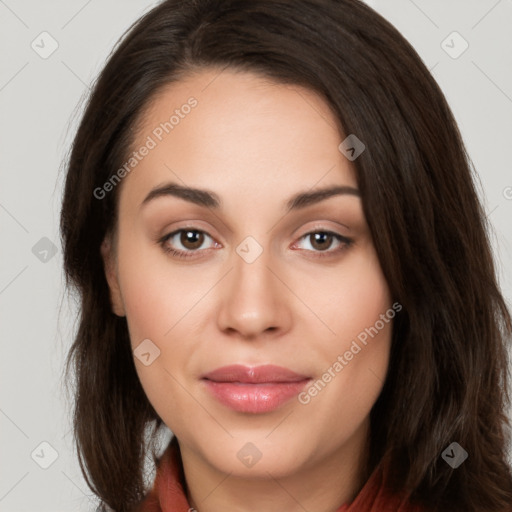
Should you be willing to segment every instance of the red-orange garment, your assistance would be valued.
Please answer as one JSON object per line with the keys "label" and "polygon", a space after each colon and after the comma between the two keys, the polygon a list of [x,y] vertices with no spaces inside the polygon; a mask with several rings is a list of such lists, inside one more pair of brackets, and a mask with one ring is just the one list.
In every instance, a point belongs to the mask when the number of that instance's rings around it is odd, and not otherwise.
{"label": "red-orange garment", "polygon": [[[182,463],[179,448],[176,437],[173,437],[168,447],[160,459],[153,487],[139,507],[135,512],[189,512],[193,511],[187,499],[185,492],[185,482]],[[410,505],[405,499],[395,496],[391,496],[382,485],[382,474],[375,470],[352,503],[341,505],[336,512],[421,512],[420,508]]]}

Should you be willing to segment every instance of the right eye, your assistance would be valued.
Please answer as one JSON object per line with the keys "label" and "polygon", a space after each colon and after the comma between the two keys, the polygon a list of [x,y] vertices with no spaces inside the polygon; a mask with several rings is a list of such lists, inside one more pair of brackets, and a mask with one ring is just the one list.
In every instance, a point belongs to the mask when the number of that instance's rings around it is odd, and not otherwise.
{"label": "right eye", "polygon": [[[194,256],[194,253],[198,253],[206,238],[207,237],[211,239],[210,235],[203,231],[192,227],[188,228],[182,228],[166,235],[159,241],[164,251],[173,255],[179,258],[188,258]],[[181,247],[176,248],[177,245],[181,245]],[[207,248],[201,250],[207,250]]]}

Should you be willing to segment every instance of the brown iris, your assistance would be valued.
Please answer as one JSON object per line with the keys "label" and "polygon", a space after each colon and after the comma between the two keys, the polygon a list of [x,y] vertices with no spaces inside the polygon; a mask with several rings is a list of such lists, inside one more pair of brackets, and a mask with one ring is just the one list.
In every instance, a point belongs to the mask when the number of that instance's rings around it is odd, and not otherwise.
{"label": "brown iris", "polygon": [[204,240],[204,233],[199,231],[191,230],[183,230],[180,236],[180,241],[183,245],[185,247],[190,250],[197,249],[203,244]]}
{"label": "brown iris", "polygon": [[332,241],[333,235],[325,232],[320,232],[309,234],[311,242],[312,240],[311,244],[314,248],[321,251],[327,249],[332,245]]}

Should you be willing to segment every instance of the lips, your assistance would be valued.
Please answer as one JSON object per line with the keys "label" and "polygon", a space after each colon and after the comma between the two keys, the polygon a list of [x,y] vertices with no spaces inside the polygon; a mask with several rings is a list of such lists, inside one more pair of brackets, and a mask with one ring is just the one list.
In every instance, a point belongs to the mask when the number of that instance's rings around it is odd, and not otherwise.
{"label": "lips", "polygon": [[260,413],[269,412],[278,408],[299,393],[311,379],[307,376],[296,373],[289,369],[280,366],[270,365],[251,367],[240,365],[232,365],[219,368],[202,376],[202,379],[211,395],[224,405],[239,412],[252,413]]}
{"label": "lips", "polygon": [[232,382],[249,383],[253,384],[258,383],[270,383],[297,382],[310,378],[306,376],[301,375],[283,367],[272,365],[267,365],[255,367],[249,367],[241,365],[233,365],[220,368],[204,375],[203,378],[216,382]]}

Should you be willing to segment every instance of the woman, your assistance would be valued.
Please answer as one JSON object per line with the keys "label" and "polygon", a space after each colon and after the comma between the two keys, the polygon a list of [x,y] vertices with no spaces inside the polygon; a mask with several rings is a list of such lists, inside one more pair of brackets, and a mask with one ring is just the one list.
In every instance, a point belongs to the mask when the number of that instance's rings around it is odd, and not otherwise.
{"label": "woman", "polygon": [[[401,510],[511,511],[512,475],[506,457],[509,448],[507,346],[512,327],[510,315],[497,285],[483,211],[476,194],[463,142],[444,96],[415,51],[395,29],[365,4],[355,0],[198,0],[190,3],[167,0],[142,17],[130,30],[107,63],[94,88],[74,142],[68,168],[61,219],[66,275],[81,295],[80,325],[67,361],[76,371],[75,435],[81,467],[103,510],[178,511],[258,510],[363,511]],[[150,453],[158,468],[154,483],[145,483],[144,460]],[[157,434],[168,427],[174,436],[161,455],[157,455]]]}

